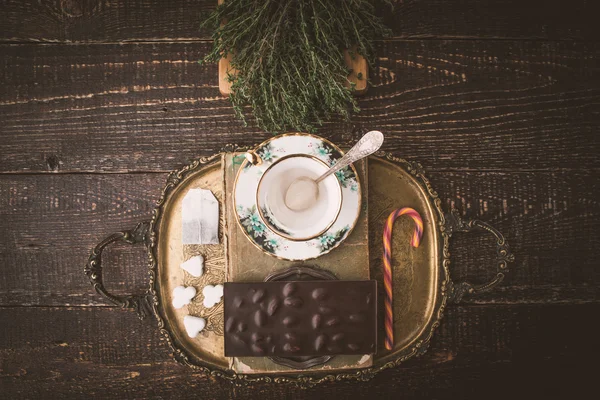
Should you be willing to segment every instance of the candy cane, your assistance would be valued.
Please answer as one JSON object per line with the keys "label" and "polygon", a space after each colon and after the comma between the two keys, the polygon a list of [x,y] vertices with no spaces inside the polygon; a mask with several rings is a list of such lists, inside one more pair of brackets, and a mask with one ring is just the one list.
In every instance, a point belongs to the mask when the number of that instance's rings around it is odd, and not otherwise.
{"label": "candy cane", "polygon": [[394,342],[393,333],[393,319],[392,301],[393,299],[392,286],[391,250],[391,246],[392,228],[395,220],[402,215],[408,215],[415,221],[415,230],[412,236],[410,244],[414,247],[418,247],[423,233],[423,223],[421,217],[418,212],[411,208],[406,207],[393,211],[387,218],[383,234],[383,244],[384,282],[384,286],[386,294],[385,307],[385,326],[386,334],[385,345],[386,349],[391,350]]}

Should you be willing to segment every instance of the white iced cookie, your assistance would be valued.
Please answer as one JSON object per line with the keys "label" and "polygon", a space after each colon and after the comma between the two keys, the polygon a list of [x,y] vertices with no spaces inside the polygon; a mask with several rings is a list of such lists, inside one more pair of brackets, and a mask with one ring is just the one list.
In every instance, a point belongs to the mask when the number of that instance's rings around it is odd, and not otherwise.
{"label": "white iced cookie", "polygon": [[196,294],[196,288],[192,287],[179,286],[174,288],[173,293],[173,299],[172,303],[175,308],[178,309],[190,303],[192,299]]}
{"label": "white iced cookie", "polygon": [[195,277],[199,277],[203,275],[204,262],[204,258],[202,255],[198,255],[191,258],[180,265],[181,268],[189,273]]}
{"label": "white iced cookie", "polygon": [[187,333],[190,338],[194,338],[204,329],[206,325],[206,321],[204,318],[186,315],[184,318],[184,325]]}
{"label": "white iced cookie", "polygon": [[203,303],[206,308],[214,307],[213,306],[220,302],[221,298],[223,295],[223,286],[219,284],[214,286],[212,285],[208,285],[204,287],[202,292],[204,296],[204,301]]}

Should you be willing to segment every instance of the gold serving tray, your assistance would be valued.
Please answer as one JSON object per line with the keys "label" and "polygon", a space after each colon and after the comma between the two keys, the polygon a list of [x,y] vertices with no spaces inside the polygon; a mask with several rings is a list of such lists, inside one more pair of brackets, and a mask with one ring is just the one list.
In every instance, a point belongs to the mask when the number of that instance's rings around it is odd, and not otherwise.
{"label": "gold serving tray", "polygon": [[[380,301],[379,346],[371,367],[344,371],[331,371],[325,366],[300,372],[259,375],[238,374],[229,369],[230,364],[223,351],[223,314],[222,303],[210,309],[203,308],[200,293],[187,308],[176,310],[171,306],[173,288],[182,284],[199,288],[205,285],[225,282],[226,273],[227,225],[237,221],[225,221],[224,184],[223,153],[200,159],[178,171],[171,173],[150,222],[140,223],[135,229],[116,233],[108,237],[92,250],[86,272],[96,290],[118,306],[136,309],[141,317],[151,314],[156,316],[159,328],[171,346],[177,360],[193,368],[240,383],[255,381],[291,382],[300,385],[313,385],[320,382],[347,379],[368,380],[380,371],[426,351],[429,341],[443,314],[447,301],[459,301],[464,294],[490,289],[501,282],[513,257],[503,236],[496,229],[479,220],[463,221],[455,211],[445,215],[441,208],[441,201],[425,176],[420,164],[403,160],[381,152],[368,159],[368,203],[370,270],[371,278],[379,281],[379,298],[384,300],[382,265],[382,236],[384,220],[396,208],[410,206],[420,212],[424,223],[424,232],[420,247],[414,250],[409,244],[414,227],[410,218],[400,218],[395,224],[393,238],[394,348],[390,352],[384,348],[383,301]],[[468,231],[472,229],[484,229],[493,234],[497,243],[496,277],[486,285],[477,286],[466,283],[453,284],[449,275],[449,239],[454,231]],[[118,240],[130,243],[145,243],[148,249],[150,282],[149,292],[142,296],[116,297],[107,292],[102,283],[101,252],[106,245]],[[186,192],[193,188],[210,189],[220,202],[220,245],[183,245],[181,238],[181,202]],[[205,275],[195,279],[181,270],[180,263],[197,254],[205,255]],[[207,318],[207,327],[194,339],[189,338],[183,326],[183,316],[188,314]],[[319,265],[317,258],[309,264]],[[342,247],[333,251],[344,251]]]}

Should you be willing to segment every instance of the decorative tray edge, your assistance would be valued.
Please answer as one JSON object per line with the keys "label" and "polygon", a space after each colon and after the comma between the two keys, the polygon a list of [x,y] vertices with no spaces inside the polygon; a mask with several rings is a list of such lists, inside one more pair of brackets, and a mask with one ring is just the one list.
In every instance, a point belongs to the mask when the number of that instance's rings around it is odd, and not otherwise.
{"label": "decorative tray edge", "polygon": [[[379,372],[396,366],[408,359],[425,353],[435,330],[440,324],[447,302],[459,302],[465,294],[472,294],[491,289],[500,283],[508,270],[508,263],[513,261],[514,257],[503,235],[496,229],[483,221],[475,220],[464,221],[456,210],[444,215],[440,198],[433,188],[420,163],[396,157],[389,153],[379,151],[375,156],[401,166],[407,170],[427,195],[432,207],[436,212],[436,225],[439,230],[442,255],[440,282],[434,309],[434,315],[423,329],[417,339],[397,354],[393,360],[383,363],[375,364],[371,367],[336,373],[322,371],[306,371],[301,373],[272,375],[252,374],[239,374],[203,360],[196,356],[185,351],[176,338],[166,327],[164,314],[157,294],[158,290],[157,271],[158,266],[157,251],[158,226],[164,205],[170,194],[189,174],[219,161],[224,153],[248,151],[251,147],[228,145],[220,152],[208,157],[202,157],[183,167],[170,173],[154,210],[150,221],[141,222],[134,229],[115,233],[107,237],[96,246],[92,250],[84,271],[96,291],[112,303],[122,308],[135,309],[141,320],[152,314],[156,317],[161,336],[167,341],[177,361],[195,370],[201,371],[211,376],[223,378],[237,385],[242,385],[258,382],[290,383],[300,387],[311,387],[320,383],[347,380],[367,381],[371,379]],[[482,285],[473,285],[467,282],[455,283],[451,280],[449,269],[450,264],[449,241],[453,233],[470,231],[476,229],[482,229],[490,233],[495,237],[497,246],[496,275],[490,282]],[[109,293],[103,286],[101,258],[102,250],[108,245],[117,241],[122,241],[130,244],[143,243],[147,248],[149,283],[149,290],[142,295],[116,296]]]}

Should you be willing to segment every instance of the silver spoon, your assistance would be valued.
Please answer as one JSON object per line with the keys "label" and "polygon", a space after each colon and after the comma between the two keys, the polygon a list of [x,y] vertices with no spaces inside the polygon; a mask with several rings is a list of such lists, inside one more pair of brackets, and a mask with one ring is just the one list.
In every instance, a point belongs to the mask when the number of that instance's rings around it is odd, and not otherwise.
{"label": "silver spoon", "polygon": [[370,131],[363,136],[352,148],[329,169],[322,175],[316,179],[305,177],[301,177],[294,180],[287,189],[285,196],[285,203],[288,208],[294,211],[303,211],[313,206],[317,201],[319,193],[319,183],[332,174],[365,157],[377,151],[381,146],[385,137],[380,131]]}

